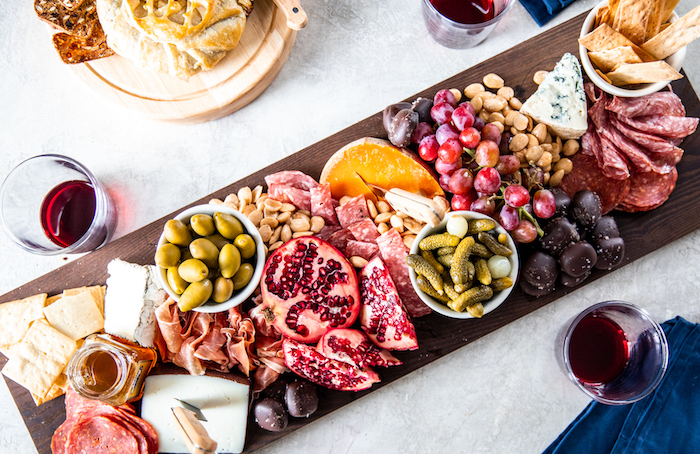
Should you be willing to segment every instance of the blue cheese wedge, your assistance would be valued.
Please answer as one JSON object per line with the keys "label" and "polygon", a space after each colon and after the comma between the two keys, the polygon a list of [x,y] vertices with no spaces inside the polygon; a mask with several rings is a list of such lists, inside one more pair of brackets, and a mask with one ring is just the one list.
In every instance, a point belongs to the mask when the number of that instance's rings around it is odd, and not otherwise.
{"label": "blue cheese wedge", "polygon": [[587,107],[580,65],[576,57],[569,53],[566,53],[552,71],[548,73],[535,93],[527,99],[521,108],[520,112],[531,117],[535,122],[547,125],[549,130],[562,139],[578,139],[587,131]]}
{"label": "blue cheese wedge", "polygon": [[126,262],[116,258],[108,264],[108,272],[110,276],[106,281],[104,330],[108,333],[118,336],[146,347],[154,347],[157,326],[154,310],[168,296],[156,283],[153,266],[143,266]]}

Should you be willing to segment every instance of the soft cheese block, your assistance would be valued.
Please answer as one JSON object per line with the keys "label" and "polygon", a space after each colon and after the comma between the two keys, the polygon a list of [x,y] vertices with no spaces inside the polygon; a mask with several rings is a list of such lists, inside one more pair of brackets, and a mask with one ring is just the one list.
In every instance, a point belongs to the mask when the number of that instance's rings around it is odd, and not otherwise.
{"label": "soft cheese block", "polygon": [[186,402],[200,409],[207,421],[200,421],[208,434],[217,444],[216,452],[229,453],[240,453],[244,450],[249,398],[249,386],[233,380],[214,376],[170,375],[151,375],[146,378],[141,408],[141,417],[152,425],[158,434],[159,442],[159,452],[172,453],[189,453],[188,449],[175,425],[176,423],[172,415],[172,408],[180,405],[176,398]]}
{"label": "soft cheese block", "polygon": [[153,267],[149,265],[145,266],[134,264],[118,259],[113,259],[108,265],[108,272],[110,276],[106,281],[107,287],[105,295],[105,315],[104,328],[105,332],[118,336],[146,347],[154,347],[157,329],[157,324],[154,313],[155,307],[167,297],[165,291],[158,286],[156,282]]}
{"label": "soft cheese block", "polygon": [[580,65],[576,57],[569,53],[566,53],[552,71],[548,73],[535,93],[522,105],[520,112],[529,116],[537,122],[546,124],[550,130],[562,139],[578,139],[587,131],[587,107]]}

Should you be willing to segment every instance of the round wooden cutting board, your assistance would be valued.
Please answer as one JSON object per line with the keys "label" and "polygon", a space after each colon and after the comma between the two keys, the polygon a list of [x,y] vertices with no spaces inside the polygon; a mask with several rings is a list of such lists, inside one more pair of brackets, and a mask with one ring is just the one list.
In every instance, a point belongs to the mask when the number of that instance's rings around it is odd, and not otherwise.
{"label": "round wooden cutting board", "polygon": [[295,40],[296,32],[288,27],[285,15],[271,0],[255,0],[253,11],[247,19],[245,29],[237,46],[232,50],[210,71],[202,71],[186,80],[140,68],[127,59],[117,55],[71,66],[80,79],[90,87],[110,100],[138,114],[151,119],[184,123],[198,123],[221,118],[245,106],[259,95],[275,78],[288,58]]}

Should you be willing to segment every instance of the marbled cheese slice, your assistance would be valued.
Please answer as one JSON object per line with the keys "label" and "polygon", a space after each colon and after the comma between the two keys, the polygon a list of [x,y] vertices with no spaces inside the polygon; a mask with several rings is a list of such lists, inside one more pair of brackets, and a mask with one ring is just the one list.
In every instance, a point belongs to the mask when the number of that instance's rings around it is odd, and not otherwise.
{"label": "marbled cheese slice", "polygon": [[535,93],[522,105],[520,112],[529,116],[537,122],[546,124],[550,130],[562,139],[578,139],[587,131],[587,107],[580,65],[576,57],[569,53],[566,53],[552,71],[548,73]]}
{"label": "marbled cheese slice", "polygon": [[189,452],[176,427],[171,408],[178,405],[176,398],[198,407],[208,421],[200,421],[210,437],[217,442],[216,453],[241,453],[244,447],[248,412],[249,386],[227,379],[211,376],[173,375],[151,375],[146,378],[140,416],[152,425],[158,434],[159,442],[159,452],[170,453],[185,453]]}

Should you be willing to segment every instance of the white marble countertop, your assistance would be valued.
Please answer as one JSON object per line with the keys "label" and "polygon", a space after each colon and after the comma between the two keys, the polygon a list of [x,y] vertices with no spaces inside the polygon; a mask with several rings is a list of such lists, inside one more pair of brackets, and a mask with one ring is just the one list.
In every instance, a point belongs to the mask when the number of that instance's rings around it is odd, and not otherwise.
{"label": "white marble countertop", "polygon": [[[260,97],[242,110],[216,121],[190,126],[153,122],[137,118],[89,90],[56,56],[44,24],[38,20],[29,1],[0,3],[0,94],[0,174],[2,178],[19,162],[36,154],[53,152],[68,155],[87,165],[108,188],[117,202],[120,218],[115,238],[124,235],[381,110],[387,105],[410,96],[591,8],[597,0],[579,0],[544,27],[540,29],[518,2],[485,42],[469,51],[442,48],[429,37],[422,22],[420,0],[306,0],[301,3],[309,15],[309,25],[299,33],[291,55],[278,77]],[[304,452],[323,453],[406,452],[540,453],[590,401],[558,369],[554,357],[554,335],[570,317],[590,305],[603,300],[620,299],[640,304],[660,322],[678,315],[700,323],[700,282],[691,264],[700,262],[700,232],[695,232],[486,336],[258,451],[262,453]],[[34,256],[23,252],[0,234],[0,295],[64,264],[70,258]],[[36,453],[34,445],[4,382],[0,379],[0,452]],[[693,86],[700,87],[700,41],[689,46],[684,67]],[[697,4],[696,0],[680,0],[677,10],[681,15]]]}

